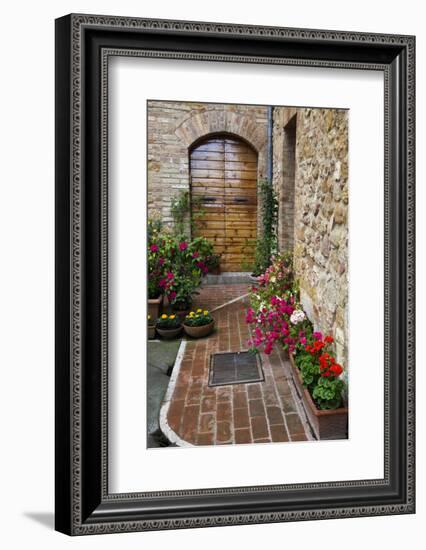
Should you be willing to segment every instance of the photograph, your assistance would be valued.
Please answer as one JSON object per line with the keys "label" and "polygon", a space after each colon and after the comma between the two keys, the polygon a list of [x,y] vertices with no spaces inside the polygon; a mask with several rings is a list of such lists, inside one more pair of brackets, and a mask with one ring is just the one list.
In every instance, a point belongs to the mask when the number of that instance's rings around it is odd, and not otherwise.
{"label": "photograph", "polygon": [[348,422],[350,377],[348,319],[349,241],[349,109],[302,106],[233,104],[148,99],[146,108],[147,124],[147,419],[147,448],[279,443],[348,439],[350,435]]}

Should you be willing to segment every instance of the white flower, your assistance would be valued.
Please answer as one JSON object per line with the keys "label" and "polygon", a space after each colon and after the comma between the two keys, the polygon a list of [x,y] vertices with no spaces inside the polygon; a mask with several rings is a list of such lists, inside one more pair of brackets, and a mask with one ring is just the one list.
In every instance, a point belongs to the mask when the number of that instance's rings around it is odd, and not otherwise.
{"label": "white flower", "polygon": [[294,325],[296,325],[304,321],[306,316],[305,317],[305,313],[301,310],[295,310],[292,314],[290,318],[291,323]]}

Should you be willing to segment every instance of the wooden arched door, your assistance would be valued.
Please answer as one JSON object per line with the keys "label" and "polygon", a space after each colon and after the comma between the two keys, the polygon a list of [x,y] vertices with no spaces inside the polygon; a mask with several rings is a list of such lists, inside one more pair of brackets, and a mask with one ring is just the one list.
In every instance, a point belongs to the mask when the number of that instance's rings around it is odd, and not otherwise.
{"label": "wooden arched door", "polygon": [[220,135],[209,138],[197,143],[190,152],[191,200],[193,227],[193,236],[204,236],[213,242],[215,252],[221,254],[221,270],[235,272],[248,270],[253,261],[257,226],[257,152],[244,141],[227,135]]}

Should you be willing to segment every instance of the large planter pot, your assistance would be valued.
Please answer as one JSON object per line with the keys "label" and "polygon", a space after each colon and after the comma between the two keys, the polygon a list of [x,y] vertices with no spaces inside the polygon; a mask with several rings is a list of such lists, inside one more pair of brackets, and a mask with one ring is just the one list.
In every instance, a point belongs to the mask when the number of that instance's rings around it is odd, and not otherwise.
{"label": "large planter pot", "polygon": [[214,328],[214,320],[209,323],[210,324],[194,327],[196,326],[188,326],[185,324],[183,325],[185,333],[189,336],[193,338],[201,338],[210,335]]}
{"label": "large planter pot", "polygon": [[151,317],[151,319],[155,320],[160,316],[162,301],[163,303],[163,297],[161,294],[158,298],[150,299],[148,299],[148,313]]}
{"label": "large planter pot", "polygon": [[309,423],[315,435],[318,440],[325,440],[344,439],[348,437],[348,411],[347,406],[332,410],[324,410],[318,409],[309,392],[303,385],[301,374],[294,361],[293,355],[289,354],[291,366],[291,373],[295,388],[301,400]]}
{"label": "large planter pot", "polygon": [[156,330],[155,325],[148,325],[148,339],[150,340],[155,339],[156,335]]}
{"label": "large planter pot", "polygon": [[178,337],[182,331],[182,326],[179,327],[171,329],[162,329],[157,327],[156,330],[157,332],[162,338],[167,339],[174,339]]}

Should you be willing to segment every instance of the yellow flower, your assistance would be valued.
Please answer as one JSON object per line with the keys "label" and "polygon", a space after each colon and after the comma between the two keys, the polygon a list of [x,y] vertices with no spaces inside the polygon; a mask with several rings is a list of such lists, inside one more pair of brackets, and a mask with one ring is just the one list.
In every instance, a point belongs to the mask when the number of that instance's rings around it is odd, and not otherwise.
{"label": "yellow flower", "polygon": [[202,311],[202,309],[197,309],[197,313],[201,313]]}
{"label": "yellow flower", "polygon": [[208,310],[204,310],[203,314],[206,315],[210,314],[209,313],[209,311]]}
{"label": "yellow flower", "polygon": [[191,311],[189,315],[192,316],[195,314],[194,311]]}
{"label": "yellow flower", "polygon": [[165,314],[164,313],[161,317],[161,319],[167,319],[167,315]]}
{"label": "yellow flower", "polygon": [[175,315],[170,315],[170,319],[174,319],[175,317]]}

